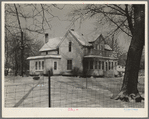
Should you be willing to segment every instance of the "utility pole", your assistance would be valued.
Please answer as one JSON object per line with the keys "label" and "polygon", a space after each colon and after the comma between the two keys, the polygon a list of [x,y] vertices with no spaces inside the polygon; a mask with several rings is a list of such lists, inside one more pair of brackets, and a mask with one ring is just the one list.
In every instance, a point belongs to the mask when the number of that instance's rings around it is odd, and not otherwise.
{"label": "utility pole", "polygon": [[21,34],[21,48],[20,46],[21,52],[21,75],[23,78],[23,65],[24,53],[24,49],[23,36],[23,31],[22,30],[20,21],[19,16],[18,10],[16,4],[14,4],[14,5],[16,12],[18,23]]}
{"label": "utility pole", "polygon": [[21,75],[23,78],[23,70],[24,64],[23,66],[24,62],[23,60],[24,58],[24,49],[23,36],[23,31],[21,31]]}

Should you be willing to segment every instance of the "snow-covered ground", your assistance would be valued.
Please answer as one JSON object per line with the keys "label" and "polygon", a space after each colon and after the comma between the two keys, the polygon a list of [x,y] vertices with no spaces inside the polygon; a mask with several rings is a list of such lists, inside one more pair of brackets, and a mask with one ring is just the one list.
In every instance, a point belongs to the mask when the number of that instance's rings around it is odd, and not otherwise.
{"label": "snow-covered ground", "polygon": [[[144,102],[139,103],[131,102],[124,102],[117,100],[111,99],[111,96],[114,95],[118,94],[122,84],[122,78],[118,77],[119,78],[86,78],[72,77],[56,76],[52,76],[51,79],[51,107],[85,107],[114,108],[128,108],[126,107],[140,108],[144,107]],[[49,92],[48,83],[48,77],[40,77],[40,80],[35,80],[34,81],[32,77],[19,77],[9,76],[5,77],[5,106],[8,107],[48,107],[49,105],[49,95],[48,90]],[[140,77],[139,80],[138,88],[141,94],[144,95],[144,77]],[[86,83],[87,80],[87,85]]]}

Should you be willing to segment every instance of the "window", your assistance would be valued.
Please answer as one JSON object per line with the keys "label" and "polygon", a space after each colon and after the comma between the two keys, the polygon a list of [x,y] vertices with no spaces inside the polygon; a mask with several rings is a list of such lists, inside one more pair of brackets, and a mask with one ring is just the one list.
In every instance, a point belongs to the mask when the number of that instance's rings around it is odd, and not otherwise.
{"label": "window", "polygon": [[97,69],[97,61],[95,61],[95,69]]}
{"label": "window", "polygon": [[110,69],[113,69],[113,61],[112,64],[112,68]]}
{"label": "window", "polygon": [[104,62],[102,62],[102,70],[104,70]]}
{"label": "window", "polygon": [[54,62],[54,70],[57,70],[57,62]]}
{"label": "window", "polygon": [[90,69],[93,69],[93,61],[90,61]]}
{"label": "window", "polygon": [[105,46],[101,45],[101,50],[104,51],[104,47]]}
{"label": "window", "polygon": [[70,41],[69,43],[69,52],[71,52],[71,47],[72,43]]}
{"label": "window", "polygon": [[37,65],[38,65],[36,61],[35,66],[36,71],[37,69]]}
{"label": "window", "polygon": [[46,55],[48,55],[48,51],[46,51]]}
{"label": "window", "polygon": [[72,70],[72,60],[67,60],[67,70]]}
{"label": "window", "polygon": [[106,72],[108,69],[107,64],[108,64],[106,61]]}
{"label": "window", "polygon": [[57,50],[57,54],[59,54],[59,47]]}
{"label": "window", "polygon": [[39,60],[39,71],[41,66],[41,65]]}
{"label": "window", "polygon": [[97,48],[99,51],[100,47],[99,44]]}
{"label": "window", "polygon": [[42,69],[44,69],[44,61],[42,61]]}
{"label": "window", "polygon": [[99,70],[101,66],[101,61],[99,61]]}
{"label": "window", "polygon": [[109,71],[111,67],[110,68],[111,62],[109,62]]}
{"label": "window", "polygon": [[116,70],[117,63],[116,61],[115,64],[115,68]]}

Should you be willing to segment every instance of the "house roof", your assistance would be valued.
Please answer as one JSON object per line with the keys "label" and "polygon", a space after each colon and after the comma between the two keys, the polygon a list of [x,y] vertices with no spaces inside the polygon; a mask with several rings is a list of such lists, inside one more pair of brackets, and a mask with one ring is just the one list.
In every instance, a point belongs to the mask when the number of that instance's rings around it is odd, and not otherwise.
{"label": "house roof", "polygon": [[[49,40],[46,44],[45,43],[39,51],[41,52],[44,51],[56,50],[59,46],[63,40],[66,35],[63,37],[58,37],[49,39]],[[81,45],[86,46],[92,46],[92,44],[88,42],[88,39],[86,37],[79,33],[71,29],[72,30],[69,30],[66,34],[70,33]],[[105,49],[108,50],[112,50],[110,46],[107,44],[105,44]],[[90,42],[94,42],[98,39],[97,38],[93,41]],[[102,34],[99,36],[97,37],[103,37]]]}
{"label": "house roof", "polygon": [[100,37],[102,37],[104,41],[105,42],[104,38],[102,34],[100,34],[99,36],[98,34],[98,38],[96,35],[96,38],[91,40],[91,39],[87,42],[92,43],[93,43]]}
{"label": "house roof", "polygon": [[43,46],[39,51],[43,52],[41,51],[47,51],[56,49],[59,43],[61,42],[62,38],[63,37],[58,37],[54,38],[49,39],[49,41],[45,44]]}
{"label": "house roof", "polygon": [[107,44],[105,44],[105,49],[107,50],[111,50],[112,52],[112,48]]}
{"label": "house roof", "polygon": [[83,57],[86,58],[95,58],[108,59],[116,59],[118,58],[110,57],[105,57],[97,55],[87,55]]}
{"label": "house roof", "polygon": [[86,46],[91,46],[93,45],[89,43],[86,37],[83,36],[83,34],[81,34],[73,30],[69,30],[72,35],[76,38],[81,45]]}
{"label": "house roof", "polygon": [[44,56],[38,56],[28,57],[27,60],[39,59],[50,58],[55,58],[60,59],[62,57],[59,55],[48,55]]}

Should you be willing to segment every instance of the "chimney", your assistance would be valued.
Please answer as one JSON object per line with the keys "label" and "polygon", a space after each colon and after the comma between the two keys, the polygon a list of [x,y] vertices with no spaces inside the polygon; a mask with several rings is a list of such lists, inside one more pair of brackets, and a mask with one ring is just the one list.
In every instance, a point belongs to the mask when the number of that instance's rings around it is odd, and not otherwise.
{"label": "chimney", "polygon": [[49,33],[45,33],[45,43],[47,43],[49,39],[48,34]]}

